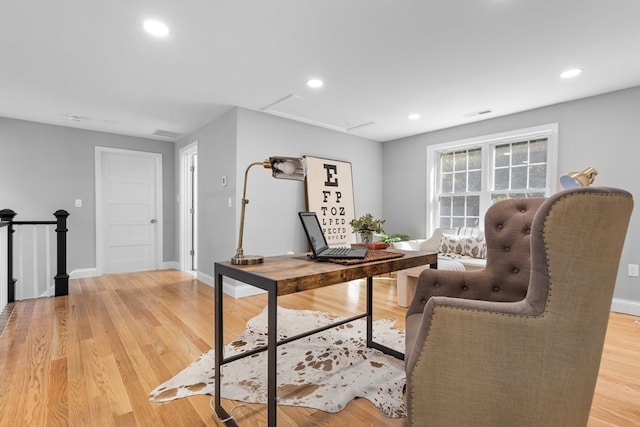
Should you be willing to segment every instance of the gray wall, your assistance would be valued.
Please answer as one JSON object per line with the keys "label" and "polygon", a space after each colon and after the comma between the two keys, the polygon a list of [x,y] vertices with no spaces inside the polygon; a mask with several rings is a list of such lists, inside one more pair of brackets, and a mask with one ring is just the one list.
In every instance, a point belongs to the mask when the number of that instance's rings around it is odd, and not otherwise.
{"label": "gray wall", "polygon": [[[249,110],[238,109],[238,131],[237,186],[236,199],[240,200],[244,170],[251,162],[260,161],[274,155],[285,156],[311,156],[351,162],[353,180],[355,213],[359,215],[369,212],[376,216],[382,215],[381,195],[382,177],[379,167],[382,163],[382,143]],[[308,247],[296,212],[306,209],[304,183],[293,181],[272,179],[269,171],[255,166],[251,171],[249,179],[248,197],[252,202],[248,205],[245,233],[245,247],[260,254],[270,255],[281,254],[287,251],[302,252]]]}
{"label": "gray wall", "polygon": [[[640,174],[637,169],[640,156],[640,86],[629,89],[528,111],[517,114],[448,129],[423,134],[390,142],[384,144],[384,179],[382,192],[384,199],[383,215],[387,220],[387,231],[406,233],[415,238],[426,237],[426,147],[430,145],[551,123],[558,123],[558,175],[592,166],[599,170],[596,185],[624,188],[633,194],[636,204],[640,203]],[[614,298],[640,303],[640,278],[627,277],[627,263],[640,264],[640,210],[637,206],[633,214],[622,257]]]}
{"label": "gray wall", "polygon": [[[95,146],[130,149],[163,154],[163,215],[164,261],[173,261],[177,258],[174,249],[175,224],[174,207],[174,144],[159,141],[43,124],[0,117],[0,209],[12,209],[18,213],[16,220],[54,220],[52,213],[59,209],[67,210],[70,214],[68,221],[68,270],[96,268],[95,189]],[[83,199],[83,208],[75,208],[74,199]]]}
{"label": "gray wall", "polygon": [[[198,140],[199,252],[198,263],[200,272],[213,277],[213,262],[230,259],[235,253],[239,226],[240,206],[245,169],[251,163],[274,155],[297,156],[308,155],[352,162],[356,215],[368,212],[378,216],[382,213],[381,197],[382,175],[379,168],[382,163],[382,143],[241,108],[237,108],[185,138],[176,145],[176,151],[194,141]],[[251,201],[247,206],[243,246],[245,254],[266,256],[308,250],[296,212],[305,209],[305,191],[303,182],[272,179],[270,171],[256,165],[249,172],[247,198]],[[227,175],[228,187],[222,187],[220,178]],[[231,207],[227,206],[229,196],[232,200]]]}
{"label": "gray wall", "polygon": [[[228,197],[235,198],[237,111],[233,109],[220,118],[206,125],[182,140],[176,144],[176,153],[183,147],[197,141],[198,147],[198,244],[197,252],[198,262],[198,270],[213,277],[213,262],[231,257],[235,252],[236,237],[235,224],[235,203],[232,208],[228,208]],[[228,183],[226,187],[221,186],[221,176],[227,176]],[[178,174],[180,167],[175,167]],[[180,155],[176,154],[177,162]]]}
{"label": "gray wall", "polygon": [[[420,237],[426,236],[426,149],[428,145],[557,122],[559,126],[559,173],[593,166],[598,170],[597,185],[620,187],[632,192],[636,200],[640,200],[640,186],[636,164],[640,154],[640,119],[640,87],[629,89],[385,143],[381,143],[240,108],[233,110],[185,138],[177,144],[10,119],[0,117],[0,208],[13,208],[22,220],[50,218],[55,209],[70,211],[69,270],[95,267],[95,215],[94,146],[134,149],[163,154],[164,216],[164,262],[177,261],[176,201],[177,153],[180,148],[196,140],[199,144],[199,264],[201,272],[213,276],[213,261],[229,259],[235,252],[239,219],[239,202],[244,171],[248,164],[275,155],[295,156],[308,155],[350,161],[353,168],[356,215],[368,212],[387,219],[386,231]],[[307,249],[296,214],[305,208],[303,183],[271,179],[268,171],[255,167],[250,172],[244,249],[249,254],[271,255]],[[633,215],[621,262],[615,297],[640,304],[640,279],[626,276],[627,263],[640,264],[640,213],[637,208]],[[74,199],[83,199],[84,207],[74,208]],[[220,184],[223,174],[229,179],[226,188]]]}

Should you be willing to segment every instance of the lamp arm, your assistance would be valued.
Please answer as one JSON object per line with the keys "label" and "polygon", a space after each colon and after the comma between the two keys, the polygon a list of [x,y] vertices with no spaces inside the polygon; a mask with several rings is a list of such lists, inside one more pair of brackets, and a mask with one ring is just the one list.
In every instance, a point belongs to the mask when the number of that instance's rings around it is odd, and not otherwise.
{"label": "lamp arm", "polygon": [[255,162],[250,164],[246,169],[244,174],[244,178],[243,191],[241,202],[241,212],[239,232],[238,243],[235,258],[243,258],[243,248],[242,248],[245,213],[246,206],[250,201],[246,198],[247,188],[248,174],[251,167],[255,166],[260,165],[264,166],[264,161],[260,162]]}

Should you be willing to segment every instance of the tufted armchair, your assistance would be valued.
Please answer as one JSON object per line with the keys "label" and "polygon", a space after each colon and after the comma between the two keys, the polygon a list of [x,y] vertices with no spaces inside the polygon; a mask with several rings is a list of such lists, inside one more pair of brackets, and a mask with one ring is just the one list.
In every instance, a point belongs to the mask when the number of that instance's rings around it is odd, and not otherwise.
{"label": "tufted armchair", "polygon": [[[632,196],[623,190],[600,188],[581,188],[561,192],[545,200],[516,200],[497,203],[487,213],[485,229],[488,246],[487,269],[496,268],[502,273],[491,277],[487,272],[442,272],[427,270],[421,274],[416,295],[407,312],[406,327],[406,345],[407,405],[409,426],[586,426],[598,372],[611,301],[623,245],[633,205]],[[535,211],[536,215],[529,229],[531,213]],[[530,264],[520,258],[530,256]]]}
{"label": "tufted armchair", "polygon": [[423,271],[418,279],[418,289],[407,311],[407,316],[423,312],[424,305],[431,296],[444,296],[471,299],[481,299],[491,301],[516,301],[524,299],[529,282],[530,264],[530,230],[535,215],[539,207],[545,200],[541,198],[530,198],[528,199],[510,199],[499,202],[489,208],[485,216],[485,241],[487,246],[486,265],[485,269],[477,271],[451,271],[437,270]]}

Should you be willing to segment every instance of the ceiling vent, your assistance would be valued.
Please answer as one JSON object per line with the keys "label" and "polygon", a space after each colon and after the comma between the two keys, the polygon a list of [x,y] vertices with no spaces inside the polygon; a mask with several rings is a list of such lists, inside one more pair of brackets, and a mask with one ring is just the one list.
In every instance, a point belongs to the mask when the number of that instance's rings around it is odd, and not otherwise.
{"label": "ceiling vent", "polygon": [[176,139],[181,135],[180,133],[164,130],[156,130],[152,135],[157,136],[169,138]]}
{"label": "ceiling vent", "polygon": [[475,118],[484,115],[489,114],[493,112],[491,109],[485,109],[487,110],[482,110],[474,112],[472,112],[464,114],[462,115],[466,118]]}
{"label": "ceiling vent", "polygon": [[90,117],[72,114],[63,114],[67,119],[74,122],[78,122],[90,120],[94,120],[94,119]]}
{"label": "ceiling vent", "polygon": [[346,131],[374,124],[372,121],[360,115],[349,112],[343,109],[318,103],[291,94],[279,100],[262,108],[261,111],[298,121],[332,129],[342,131]]}

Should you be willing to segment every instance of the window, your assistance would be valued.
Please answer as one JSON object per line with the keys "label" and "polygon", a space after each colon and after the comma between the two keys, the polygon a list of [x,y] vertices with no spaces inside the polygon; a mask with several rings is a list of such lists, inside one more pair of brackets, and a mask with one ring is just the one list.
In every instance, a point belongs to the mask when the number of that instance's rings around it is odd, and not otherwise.
{"label": "window", "polygon": [[493,187],[490,191],[492,202],[509,198],[542,197],[547,196],[547,174],[548,164],[547,157],[548,137],[538,137],[534,139],[515,142],[499,143],[492,146],[493,160],[491,165],[493,176]]}
{"label": "window", "polygon": [[427,230],[431,231],[438,227],[452,228],[459,227],[483,227],[484,214],[491,204],[507,198],[546,197],[555,191],[556,178],[557,138],[557,123],[544,126],[431,146],[427,150],[428,189]]}
{"label": "window", "polygon": [[439,153],[439,183],[440,190],[438,195],[439,203],[439,227],[451,228],[464,226],[473,227],[479,227],[480,211],[480,199],[482,171],[482,151],[479,147],[452,151],[446,151]]}

